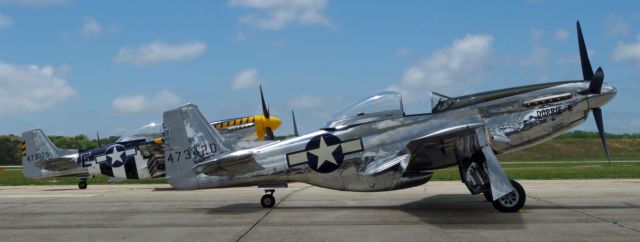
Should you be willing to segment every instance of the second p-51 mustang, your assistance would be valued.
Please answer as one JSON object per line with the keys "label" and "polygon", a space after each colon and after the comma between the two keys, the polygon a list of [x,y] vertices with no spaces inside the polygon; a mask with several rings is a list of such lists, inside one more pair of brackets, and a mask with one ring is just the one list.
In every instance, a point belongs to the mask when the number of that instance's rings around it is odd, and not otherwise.
{"label": "second p-51 mustang", "polygon": [[[270,188],[286,186],[288,182],[302,182],[329,189],[370,192],[402,189],[427,183],[438,169],[454,166],[458,166],[462,180],[472,194],[483,194],[491,200],[494,207],[503,212],[514,212],[523,207],[526,199],[525,191],[519,183],[508,178],[498,162],[496,155],[510,152],[543,142],[584,122],[592,111],[608,159],[608,150],[604,134],[601,107],[611,100],[617,92],[613,86],[603,83],[604,75],[601,67],[594,73],[590,64],[579,23],[577,28],[583,75],[583,80],[554,82],[517,87],[456,97],[434,96],[431,113],[408,115],[404,113],[400,95],[391,91],[374,95],[345,109],[332,117],[320,130],[301,136],[250,149],[237,149],[206,121],[195,105],[189,104],[164,112],[163,123],[167,179],[171,186],[178,189],[194,189],[251,186]],[[262,207],[272,207],[276,204],[272,188],[261,199]]]}
{"label": "second p-51 mustang", "polygon": [[[73,149],[59,149],[53,144],[41,129],[30,130],[22,134],[23,141],[22,148],[23,174],[27,177],[36,179],[40,178],[61,177],[76,177],[81,178],[77,186],[81,189],[87,189],[87,178],[97,175],[103,175],[119,179],[142,179],[164,177],[165,173],[165,165],[161,124],[151,123],[120,137],[116,142],[92,149],[81,151]],[[272,116],[267,108],[262,91],[260,86],[260,92],[263,115],[259,115],[211,122],[210,126],[214,127],[226,140],[233,141],[235,148],[255,147],[264,144],[263,140],[274,140],[273,131],[280,127],[281,121],[278,117]]]}

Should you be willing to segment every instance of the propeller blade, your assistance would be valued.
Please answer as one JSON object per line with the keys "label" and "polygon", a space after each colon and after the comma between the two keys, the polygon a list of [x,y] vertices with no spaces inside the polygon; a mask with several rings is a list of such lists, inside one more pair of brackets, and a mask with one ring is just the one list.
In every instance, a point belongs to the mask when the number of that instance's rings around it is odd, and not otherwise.
{"label": "propeller blade", "polygon": [[261,102],[262,106],[263,114],[265,117],[265,118],[269,119],[270,115],[269,114],[268,107],[267,109],[266,103],[264,98],[262,89],[260,84],[259,88],[260,90]]}
{"label": "propeller blade", "polygon": [[609,163],[609,165],[611,165],[611,161],[608,146],[605,135],[604,129],[602,116],[602,112],[600,108],[594,108],[592,111],[598,130],[599,135],[606,155]]}
{"label": "propeller blade", "polygon": [[600,94],[601,92],[601,88],[603,84],[604,74],[602,68],[599,67],[594,74],[589,87],[590,93],[596,94]]}
{"label": "propeller blade", "polygon": [[267,127],[266,130],[266,136],[265,140],[274,140],[275,138],[274,134],[271,128],[269,127]]}
{"label": "propeller blade", "polygon": [[295,115],[293,109],[291,112],[293,120],[293,124],[294,134],[295,137],[299,136],[299,134],[296,121]]}
{"label": "propeller blade", "polygon": [[579,21],[577,21],[577,32],[579,44],[579,50],[584,80],[592,80],[593,74],[592,66],[591,65],[583,36],[581,28]]}
{"label": "propeller blade", "polygon": [[102,147],[101,144],[101,142],[100,137],[98,132],[96,132],[97,140],[97,145],[98,147]]}

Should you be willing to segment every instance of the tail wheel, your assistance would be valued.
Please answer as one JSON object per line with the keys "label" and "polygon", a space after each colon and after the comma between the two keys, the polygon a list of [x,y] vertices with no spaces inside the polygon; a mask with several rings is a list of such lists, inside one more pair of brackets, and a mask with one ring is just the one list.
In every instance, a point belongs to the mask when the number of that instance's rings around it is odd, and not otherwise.
{"label": "tail wheel", "polygon": [[524,205],[526,200],[526,195],[524,190],[522,186],[517,182],[513,180],[509,180],[515,189],[515,191],[505,195],[496,200],[492,201],[494,207],[501,212],[516,212],[521,209]]}
{"label": "tail wheel", "polygon": [[80,181],[78,184],[79,189],[86,189],[87,187],[88,186],[86,181]]}
{"label": "tail wheel", "polygon": [[276,203],[275,197],[273,195],[269,194],[265,194],[261,199],[261,204],[263,208],[273,208]]}

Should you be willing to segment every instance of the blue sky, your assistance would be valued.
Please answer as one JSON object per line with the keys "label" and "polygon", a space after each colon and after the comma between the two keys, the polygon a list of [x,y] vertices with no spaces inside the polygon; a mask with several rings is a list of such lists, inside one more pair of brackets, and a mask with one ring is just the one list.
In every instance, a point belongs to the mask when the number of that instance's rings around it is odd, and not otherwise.
{"label": "blue sky", "polygon": [[[38,126],[49,134],[64,135],[88,134],[119,135],[153,121],[160,121],[163,110],[188,102],[196,103],[210,120],[216,120],[260,113],[257,83],[262,83],[272,113],[286,121],[276,134],[291,134],[290,110],[295,109],[300,129],[305,132],[316,130],[333,114],[353,102],[379,91],[396,90],[403,92],[408,112],[426,112],[430,90],[453,96],[494,89],[550,81],[581,79],[574,22],[581,20],[593,67],[603,66],[606,81],[619,89],[618,96],[604,108],[605,124],[608,133],[640,132],[640,110],[634,106],[640,93],[637,83],[640,78],[640,4],[636,1],[618,1],[611,3],[592,1],[390,1],[273,0],[189,1],[84,1],[62,0],[0,0],[0,134],[17,134]],[[590,119],[578,129],[595,130],[594,120]]]}

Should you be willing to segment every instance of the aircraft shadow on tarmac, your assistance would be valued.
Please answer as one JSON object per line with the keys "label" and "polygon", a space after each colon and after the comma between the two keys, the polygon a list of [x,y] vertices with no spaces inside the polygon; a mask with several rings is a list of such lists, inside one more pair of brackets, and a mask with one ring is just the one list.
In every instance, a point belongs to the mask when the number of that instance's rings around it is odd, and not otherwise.
{"label": "aircraft shadow on tarmac", "polygon": [[45,189],[42,191],[78,191],[78,189],[74,187],[75,188],[66,188],[50,189]]}
{"label": "aircraft shadow on tarmac", "polygon": [[[337,210],[397,210],[418,218],[425,223],[440,227],[445,227],[454,229],[460,226],[449,226],[457,224],[509,224],[508,228],[495,225],[495,229],[503,230],[507,229],[524,229],[524,223],[521,213],[501,213],[495,210],[492,205],[481,196],[472,196],[468,194],[447,194],[427,197],[423,199],[395,206],[386,206],[374,205],[368,206],[354,205],[284,206],[280,203],[273,209],[276,211],[288,211],[305,210],[310,209],[316,211],[322,212],[322,210],[330,211]],[[225,215],[234,214],[253,213],[266,210],[256,203],[236,203],[214,208],[208,210],[206,214],[213,215]],[[486,226],[477,229],[487,230]],[[322,204],[326,204],[325,200]]]}
{"label": "aircraft shadow on tarmac", "polygon": [[160,188],[155,188],[151,190],[154,191],[174,191],[178,192],[181,190],[177,190],[171,187],[158,187]]}
{"label": "aircraft shadow on tarmac", "polygon": [[628,203],[623,203],[626,205],[624,206],[614,206],[592,205],[538,205],[526,206],[523,208],[531,210],[536,209],[560,209],[581,210],[604,209],[640,209],[640,206]]}

